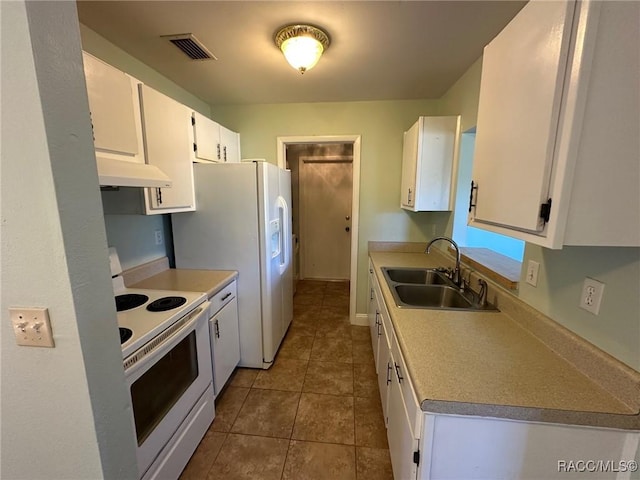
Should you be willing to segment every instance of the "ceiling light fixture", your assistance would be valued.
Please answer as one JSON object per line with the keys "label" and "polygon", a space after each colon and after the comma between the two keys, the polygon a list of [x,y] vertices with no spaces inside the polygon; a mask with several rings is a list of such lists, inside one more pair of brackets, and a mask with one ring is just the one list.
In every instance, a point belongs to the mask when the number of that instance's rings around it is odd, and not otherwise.
{"label": "ceiling light fixture", "polygon": [[288,63],[302,74],[314,67],[319,60],[323,52],[329,47],[330,41],[326,32],[314,26],[297,24],[283,27],[275,34],[275,43],[282,51]]}

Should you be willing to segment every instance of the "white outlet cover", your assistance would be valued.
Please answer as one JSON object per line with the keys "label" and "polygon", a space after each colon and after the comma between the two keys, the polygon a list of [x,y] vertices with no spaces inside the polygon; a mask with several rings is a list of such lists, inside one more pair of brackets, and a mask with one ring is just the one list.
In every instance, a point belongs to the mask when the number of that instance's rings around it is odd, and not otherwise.
{"label": "white outlet cover", "polygon": [[602,300],[605,284],[594,279],[587,277],[584,281],[579,304],[581,308],[595,315],[599,314],[600,307]]}
{"label": "white outlet cover", "polygon": [[537,286],[538,276],[540,263],[529,259],[528,263],[525,281],[529,284],[535,287]]}

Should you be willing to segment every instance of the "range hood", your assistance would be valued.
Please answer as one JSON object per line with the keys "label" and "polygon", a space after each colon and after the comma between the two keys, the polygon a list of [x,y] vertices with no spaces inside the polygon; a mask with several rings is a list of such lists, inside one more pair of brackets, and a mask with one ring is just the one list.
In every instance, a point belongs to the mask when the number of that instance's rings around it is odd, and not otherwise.
{"label": "range hood", "polygon": [[172,186],[172,180],[161,170],[157,167],[153,165],[118,160],[97,156],[96,159],[100,186],[148,187],[163,188]]}

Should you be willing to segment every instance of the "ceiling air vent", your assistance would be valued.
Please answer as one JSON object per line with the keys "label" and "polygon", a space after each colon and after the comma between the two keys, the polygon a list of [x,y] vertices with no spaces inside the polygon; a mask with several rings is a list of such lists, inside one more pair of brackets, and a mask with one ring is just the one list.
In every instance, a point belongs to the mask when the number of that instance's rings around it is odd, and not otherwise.
{"label": "ceiling air vent", "polygon": [[161,36],[171,42],[190,58],[193,60],[210,60],[208,59],[218,60],[196,37],[189,33],[186,34],[168,35]]}

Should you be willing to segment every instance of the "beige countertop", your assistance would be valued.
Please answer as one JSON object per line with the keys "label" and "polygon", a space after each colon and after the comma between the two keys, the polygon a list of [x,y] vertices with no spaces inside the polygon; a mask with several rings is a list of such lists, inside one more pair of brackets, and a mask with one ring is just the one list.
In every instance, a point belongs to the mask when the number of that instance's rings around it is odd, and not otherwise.
{"label": "beige countertop", "polygon": [[234,271],[216,270],[169,269],[167,269],[152,276],[127,286],[131,288],[154,289],[201,292],[206,293],[209,299],[238,276],[238,272]]}
{"label": "beige countertop", "polygon": [[437,267],[434,257],[419,253],[407,253],[371,251],[370,257],[402,351],[412,383],[423,411],[442,413],[486,416],[534,421],[601,426],[629,429],[640,429],[638,408],[621,399],[584,374],[503,312],[472,312],[398,308],[380,269],[385,266]]}

